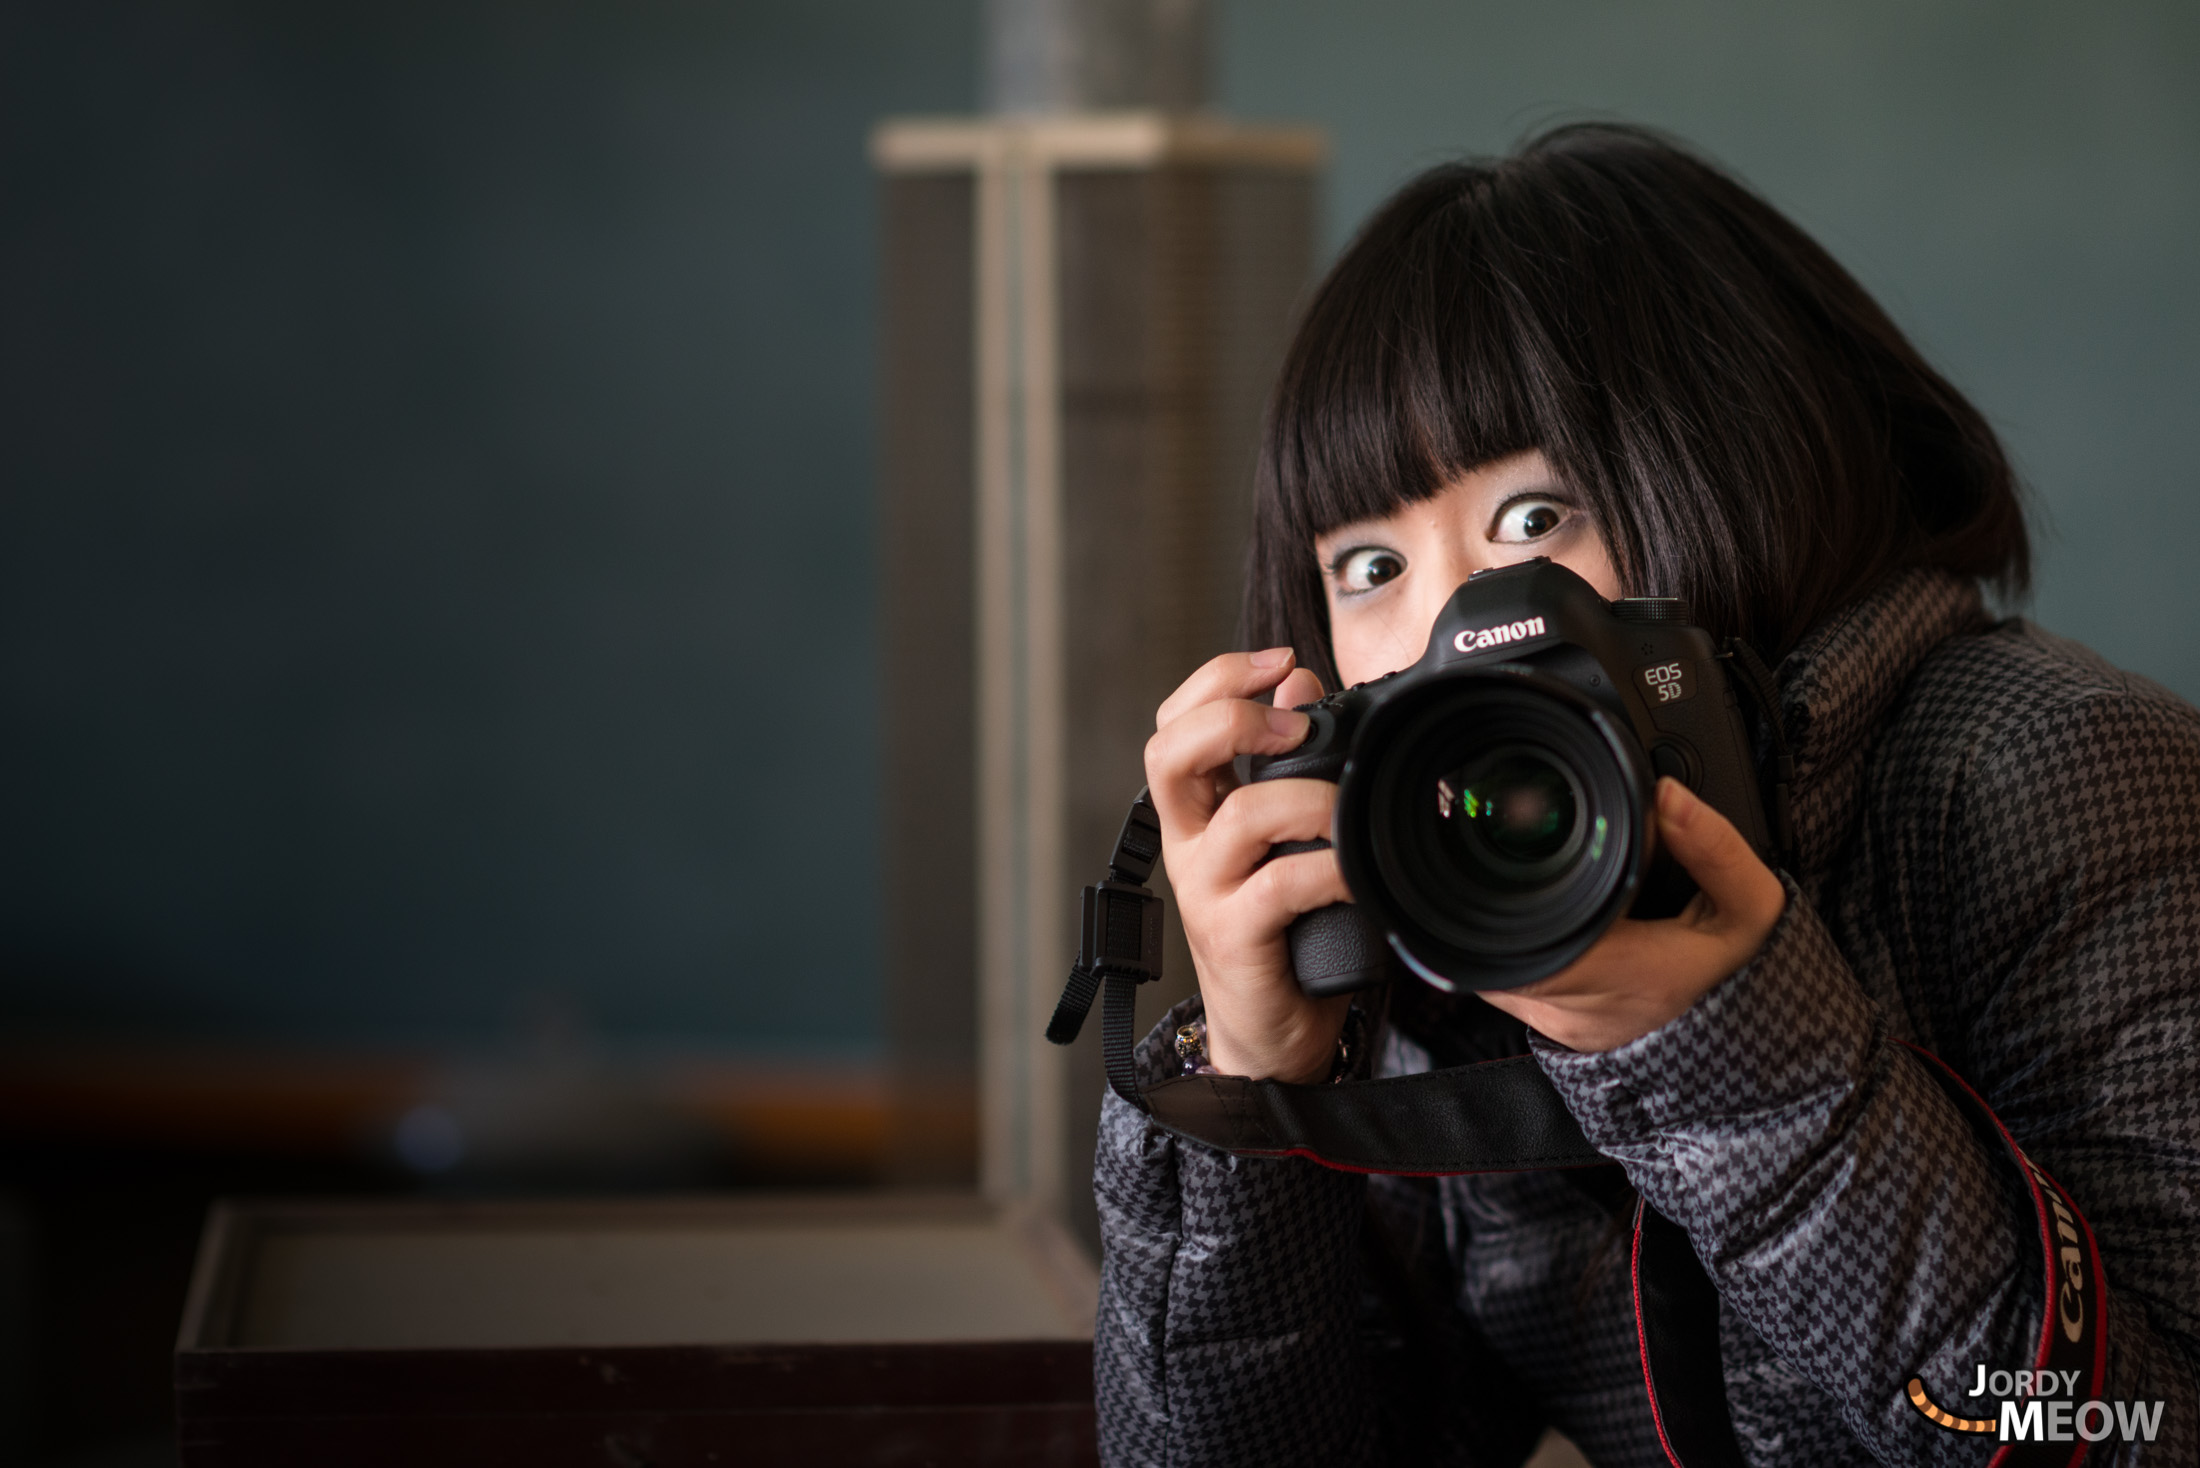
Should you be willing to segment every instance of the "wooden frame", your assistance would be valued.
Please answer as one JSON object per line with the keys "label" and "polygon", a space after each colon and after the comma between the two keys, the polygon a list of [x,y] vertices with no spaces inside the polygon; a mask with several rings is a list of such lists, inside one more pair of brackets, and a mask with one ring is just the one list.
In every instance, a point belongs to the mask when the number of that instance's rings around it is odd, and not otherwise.
{"label": "wooden frame", "polygon": [[[308,1463],[334,1468],[372,1464],[689,1465],[797,1461],[807,1465],[881,1465],[928,1462],[1084,1465],[1095,1462],[1089,1330],[1097,1282],[1076,1246],[1040,1214],[993,1209],[966,1196],[852,1196],[549,1202],[239,1203],[218,1205],[209,1220],[179,1334],[175,1373],[180,1461],[189,1468]],[[776,1344],[767,1342],[372,1349],[239,1344],[257,1256],[270,1239],[317,1232],[444,1235],[515,1229],[609,1231],[827,1227],[847,1224],[919,1228],[943,1224],[993,1228],[1029,1269],[1003,1272],[1003,1288],[1036,1275],[1064,1323],[1058,1339]]]}

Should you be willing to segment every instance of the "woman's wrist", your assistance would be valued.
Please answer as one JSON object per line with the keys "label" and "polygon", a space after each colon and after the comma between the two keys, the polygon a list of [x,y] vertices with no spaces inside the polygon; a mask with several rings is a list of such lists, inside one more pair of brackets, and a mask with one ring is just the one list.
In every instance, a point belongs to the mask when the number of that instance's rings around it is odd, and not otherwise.
{"label": "woman's wrist", "polygon": [[1258,1046],[1239,1045],[1229,1027],[1216,1025],[1211,1018],[1206,1023],[1205,1041],[1209,1058],[1217,1073],[1256,1079],[1271,1079],[1292,1084],[1315,1084],[1326,1075],[1333,1054],[1334,1036],[1326,1033],[1304,1033]]}
{"label": "woman's wrist", "polygon": [[1210,1052],[1210,1033],[1206,1019],[1196,1019],[1179,1028],[1172,1040],[1184,1074],[1241,1074],[1293,1084],[1324,1084],[1348,1078],[1360,1069],[1364,1047],[1364,1021],[1360,1010],[1344,999],[1345,1010],[1335,1036],[1305,1064],[1263,1067],[1230,1065],[1235,1057],[1226,1051],[1223,1064],[1215,1062]]}

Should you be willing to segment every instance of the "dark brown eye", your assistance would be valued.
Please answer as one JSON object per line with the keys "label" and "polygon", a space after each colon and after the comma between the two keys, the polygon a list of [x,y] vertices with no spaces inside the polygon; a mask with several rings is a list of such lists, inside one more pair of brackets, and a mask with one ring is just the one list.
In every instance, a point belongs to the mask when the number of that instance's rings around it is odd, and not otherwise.
{"label": "dark brown eye", "polygon": [[1568,507],[1553,500],[1538,498],[1522,498],[1507,505],[1500,511],[1497,523],[1493,528],[1490,540],[1501,543],[1519,543],[1541,539],[1564,525],[1569,513]]}
{"label": "dark brown eye", "polygon": [[1396,553],[1385,548],[1366,547],[1350,551],[1336,563],[1335,575],[1340,593],[1346,595],[1362,594],[1395,579],[1405,571],[1405,561]]}

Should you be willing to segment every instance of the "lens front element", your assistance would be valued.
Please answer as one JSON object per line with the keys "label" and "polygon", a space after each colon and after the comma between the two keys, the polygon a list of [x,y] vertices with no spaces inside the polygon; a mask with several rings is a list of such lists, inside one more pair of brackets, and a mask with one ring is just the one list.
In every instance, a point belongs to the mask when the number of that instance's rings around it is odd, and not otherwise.
{"label": "lens front element", "polygon": [[1545,880],[1577,853],[1583,843],[1583,800],[1577,780],[1543,753],[1522,745],[1492,751],[1438,779],[1436,790],[1439,823],[1456,860],[1477,881],[1517,887]]}

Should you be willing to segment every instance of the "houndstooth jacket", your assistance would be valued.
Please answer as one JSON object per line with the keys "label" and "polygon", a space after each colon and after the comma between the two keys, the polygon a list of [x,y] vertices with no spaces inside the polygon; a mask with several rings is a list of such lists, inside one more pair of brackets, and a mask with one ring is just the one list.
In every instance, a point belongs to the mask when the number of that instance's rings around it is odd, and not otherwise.
{"label": "houndstooth jacket", "polygon": [[[1105,1100],[1095,1176],[1105,1245],[1096,1346],[1102,1456],[1109,1465],[1516,1465],[1554,1425],[1601,1465],[1663,1465],[1640,1370],[1621,1228],[1627,1183],[1686,1230],[1721,1294],[1722,1366],[1738,1438],[1751,1464],[1984,1464],[1998,1442],[1936,1427],[1905,1396],[1914,1374],[1945,1407],[1991,1417],[1994,1405],[1966,1395],[1979,1370],[2030,1367],[2046,1304],[2036,1222],[2009,1156],[1980,1139],[1901,1039],[1938,1053],[1984,1096],[2029,1155],[2068,1188],[2096,1231],[2110,1289],[2106,1399],[2167,1403],[2152,1444],[2097,1443],[2089,1463],[2195,1464],[2200,1447],[2200,714],[2167,692],[2021,620],[1989,623],[1972,584],[1921,570],[1901,575],[1812,635],[1777,670],[1796,767],[1797,852],[1786,911],[1759,955],[1668,1025],[1609,1054],[1577,1054],[1519,1031],[1594,1145],[1624,1168],[1414,1180],[1358,1177],[1299,1160],[1240,1160],[1164,1134],[1112,1093]],[[1380,1052],[1386,1073],[1427,1068],[1429,1048],[1394,1023]],[[1166,1036],[1194,999],[1141,1046],[1149,1083],[1170,1066]]]}

